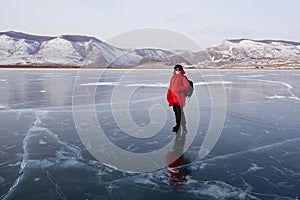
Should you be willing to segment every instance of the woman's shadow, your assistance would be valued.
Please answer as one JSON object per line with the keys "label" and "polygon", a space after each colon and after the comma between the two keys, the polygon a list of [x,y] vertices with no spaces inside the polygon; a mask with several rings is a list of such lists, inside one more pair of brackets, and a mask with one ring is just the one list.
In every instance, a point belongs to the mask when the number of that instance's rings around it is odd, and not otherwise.
{"label": "woman's shadow", "polygon": [[187,180],[186,176],[190,174],[190,171],[185,165],[191,162],[185,157],[184,153],[184,148],[186,137],[187,132],[185,128],[185,131],[179,131],[176,135],[175,142],[172,151],[168,152],[166,156],[166,161],[168,165],[168,177],[172,185],[177,186],[181,184],[186,182]]}

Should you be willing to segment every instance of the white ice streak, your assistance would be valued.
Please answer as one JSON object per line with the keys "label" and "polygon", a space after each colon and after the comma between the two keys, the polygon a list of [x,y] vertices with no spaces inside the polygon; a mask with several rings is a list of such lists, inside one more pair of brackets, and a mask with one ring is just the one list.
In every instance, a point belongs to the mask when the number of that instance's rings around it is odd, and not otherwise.
{"label": "white ice streak", "polygon": [[1,104],[0,105],[0,109],[4,109],[8,107],[7,105]]}
{"label": "white ice streak", "polygon": [[168,87],[168,83],[132,83],[116,82],[96,82],[92,83],[85,83],[80,85],[83,86],[117,86],[134,87]]}
{"label": "white ice streak", "polygon": [[[83,86],[116,86],[133,87],[158,87],[167,88],[169,85],[169,83],[133,83],[115,82],[95,82],[91,83],[84,83],[80,85]],[[194,82],[193,84],[194,86],[199,85],[199,86],[206,85],[219,85],[230,84],[233,82],[227,81],[219,81],[203,82],[199,81],[201,82]]]}
{"label": "white ice streak", "polygon": [[243,132],[239,132],[240,135],[247,136],[251,136],[251,134]]}
{"label": "white ice streak", "polygon": [[228,81],[212,81],[208,82],[194,82],[193,86],[194,85],[219,85],[232,84],[232,82]]}
{"label": "white ice streak", "polygon": [[92,82],[94,83],[89,83],[79,84],[82,86],[113,86],[120,85],[120,83],[118,82]]}
{"label": "white ice streak", "polygon": [[263,77],[266,75],[259,74],[255,74],[253,75],[239,75],[236,77],[241,78],[254,78],[259,77]]}
{"label": "white ice streak", "polygon": [[158,186],[158,185],[149,179],[143,178],[136,178],[135,180],[134,178],[134,183],[145,185],[149,185],[147,186],[151,185],[159,187]]}
{"label": "white ice streak", "polygon": [[252,166],[245,172],[248,173],[254,172],[264,169],[263,167],[259,167],[257,164],[253,163],[252,162]]}
{"label": "white ice streak", "polygon": [[295,96],[282,96],[275,94],[273,95],[275,96],[268,96],[265,98],[274,99],[290,99],[300,101],[300,98]]}
{"label": "white ice streak", "polygon": [[66,199],[63,194],[61,190],[61,189],[58,184],[56,184],[51,176],[51,175],[46,169],[45,171],[47,175],[47,178],[50,182],[55,188],[56,192],[60,198],[64,200]]}
{"label": "white ice streak", "polygon": [[164,88],[168,87],[169,84],[167,83],[133,83],[131,84],[127,84],[124,86],[129,87],[164,87]]}
{"label": "white ice streak", "polygon": [[293,87],[289,84],[285,82],[277,81],[268,80],[260,79],[253,79],[239,78],[245,80],[259,81],[269,83],[283,85],[285,87],[286,87],[287,92],[291,95],[289,96],[284,96],[275,94],[272,96],[266,96],[266,98],[271,99],[290,99],[300,101],[300,98],[295,95],[292,91]]}
{"label": "white ice streak", "polygon": [[203,169],[202,170],[208,167],[216,165],[214,164],[206,163],[202,163],[199,168],[199,169]]}

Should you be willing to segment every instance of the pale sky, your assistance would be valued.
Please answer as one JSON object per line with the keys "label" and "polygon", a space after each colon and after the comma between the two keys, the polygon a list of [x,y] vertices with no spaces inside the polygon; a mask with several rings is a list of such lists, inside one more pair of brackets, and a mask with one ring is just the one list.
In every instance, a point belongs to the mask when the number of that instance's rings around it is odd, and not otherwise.
{"label": "pale sky", "polygon": [[38,35],[45,35],[56,36],[66,34],[75,34],[93,36],[101,40],[105,41],[119,34],[137,29],[148,28],[157,28],[171,30],[182,34],[195,41],[204,48],[227,39],[237,39],[241,38],[258,39],[280,39],[285,40],[300,41],[300,11],[300,0],[205,0],[150,0],[80,0],[0,0],[0,31],[18,31]]}

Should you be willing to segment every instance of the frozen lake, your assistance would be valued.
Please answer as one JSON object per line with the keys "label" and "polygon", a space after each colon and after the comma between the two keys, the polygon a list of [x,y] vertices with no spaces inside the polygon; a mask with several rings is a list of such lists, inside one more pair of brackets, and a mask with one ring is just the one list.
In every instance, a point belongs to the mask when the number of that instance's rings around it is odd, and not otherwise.
{"label": "frozen lake", "polygon": [[[100,70],[86,70],[81,73],[76,70],[6,70],[2,69],[0,75],[0,193],[1,199],[178,199],[298,199],[300,195],[300,120],[299,116],[300,106],[300,71],[246,71],[226,70],[218,72],[208,70],[200,73],[194,70],[187,70],[187,76],[194,81],[195,92],[185,108],[187,119],[188,131],[186,135],[172,133],[171,129],[174,125],[173,111],[166,103],[166,93],[172,70],[106,70],[98,77]],[[132,154],[148,153],[161,148],[168,144],[172,144],[165,155],[159,155],[166,160],[175,155],[183,153],[173,164],[150,172],[135,173],[118,169],[118,165],[104,163],[95,158],[82,141],[78,131],[93,129],[94,124],[87,118],[93,111],[106,137],[118,147]],[[210,124],[212,106],[219,110],[210,97],[218,98],[220,88],[224,89],[227,99],[216,99],[226,106],[225,120],[220,137],[214,147],[205,158],[199,159],[198,154]],[[134,137],[144,133],[129,126],[123,129],[120,128],[116,117],[130,120],[140,127],[146,127],[150,123],[149,110],[152,105],[159,105],[158,111],[165,111],[154,116],[160,119],[154,123],[161,127],[154,131],[151,137],[140,138]],[[97,150],[113,160],[132,159],[109,154],[107,146],[101,144]],[[74,103],[76,103],[76,113],[83,117],[80,122],[74,123]],[[196,110],[200,110],[200,117],[197,121],[192,114]],[[127,71],[131,71],[128,79],[122,81],[122,77]],[[192,103],[196,97],[198,99],[196,109]],[[167,117],[165,121],[160,120],[161,115]],[[192,144],[186,144],[193,135]],[[132,86],[138,88],[130,94]],[[125,110],[129,110],[130,116],[126,116]],[[217,91],[215,95],[211,96],[213,91]],[[149,170],[153,164],[149,162]],[[125,134],[132,130],[131,135]],[[117,86],[118,92],[114,93]]]}

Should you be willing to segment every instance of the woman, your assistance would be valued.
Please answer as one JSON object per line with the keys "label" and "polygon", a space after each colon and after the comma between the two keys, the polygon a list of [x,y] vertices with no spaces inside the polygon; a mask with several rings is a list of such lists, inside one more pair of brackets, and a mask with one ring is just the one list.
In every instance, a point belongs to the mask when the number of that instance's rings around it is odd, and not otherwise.
{"label": "woman", "polygon": [[170,81],[170,85],[168,89],[167,96],[167,100],[169,104],[169,106],[173,106],[173,110],[175,114],[176,124],[173,128],[172,131],[174,132],[178,132],[181,124],[184,131],[185,129],[186,131],[186,122],[183,110],[183,106],[185,105],[185,99],[184,92],[189,89],[189,84],[188,79],[184,76],[185,72],[182,66],[180,65],[175,65],[173,75]]}

